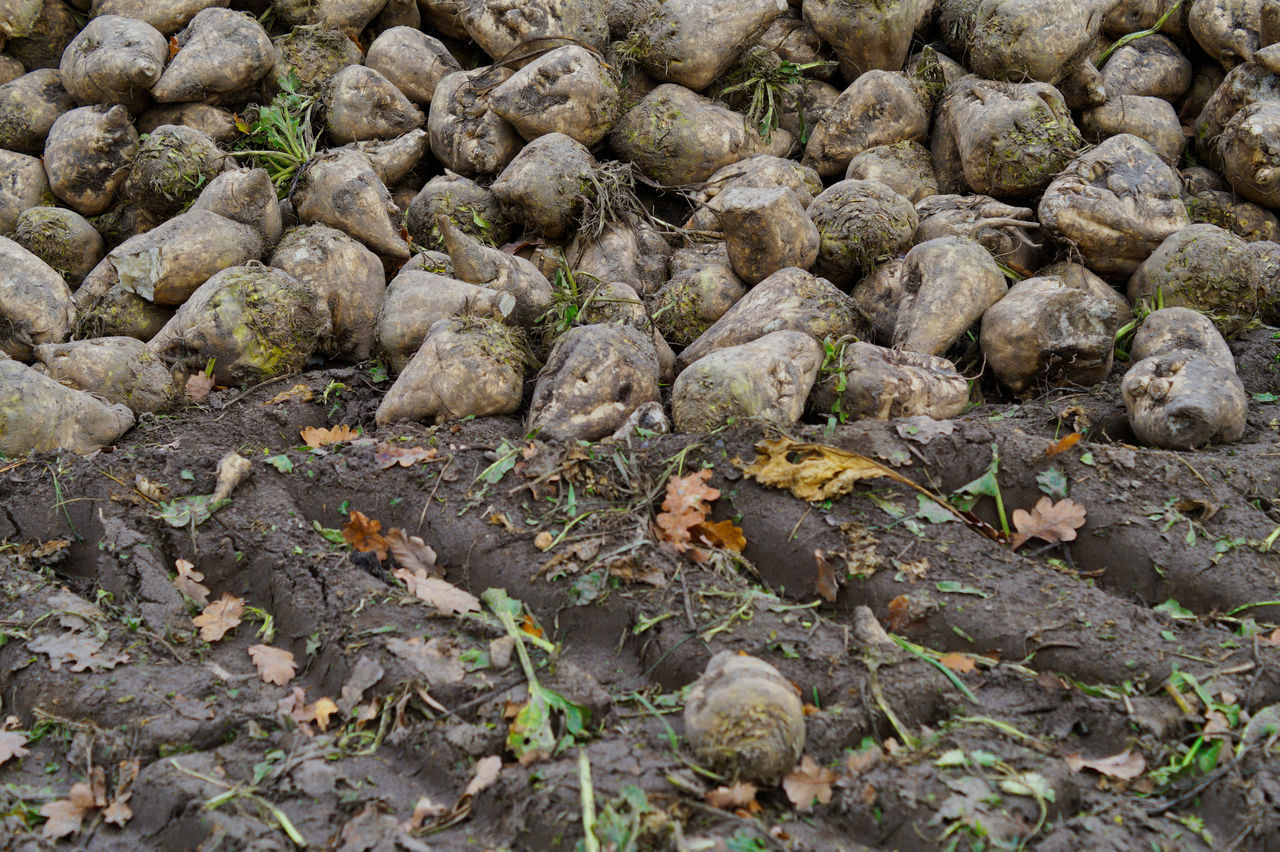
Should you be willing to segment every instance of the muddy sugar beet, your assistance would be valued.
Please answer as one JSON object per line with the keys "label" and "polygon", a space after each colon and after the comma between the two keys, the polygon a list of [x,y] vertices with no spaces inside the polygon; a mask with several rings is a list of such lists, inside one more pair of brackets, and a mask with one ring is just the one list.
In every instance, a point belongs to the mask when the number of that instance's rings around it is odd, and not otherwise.
{"label": "muddy sugar beet", "polygon": [[699,432],[746,421],[780,425],[915,416],[951,418],[988,402],[1016,402],[1056,388],[1080,389],[1127,405],[1134,439],[1162,446],[1238,440],[1249,408],[1224,377],[1223,428],[1176,428],[1172,400],[1235,370],[1229,354],[1179,360],[1187,348],[1134,350],[1128,337],[1153,310],[1187,307],[1161,322],[1235,335],[1280,320],[1280,160],[1272,144],[1280,126],[1280,18],[1274,3],[1203,0],[1174,7],[1164,0],[939,0],[935,2],[656,0],[340,0],[249,2],[78,0],[84,25],[60,3],[29,0],[0,8],[0,245],[14,260],[0,276],[0,344],[9,357],[72,383],[99,384],[143,412],[175,405],[162,366],[176,385],[215,358],[214,378],[235,387],[326,363],[377,364],[398,381],[365,426],[501,413],[548,438],[597,440],[624,426],[643,407],[659,406],[680,430]]}

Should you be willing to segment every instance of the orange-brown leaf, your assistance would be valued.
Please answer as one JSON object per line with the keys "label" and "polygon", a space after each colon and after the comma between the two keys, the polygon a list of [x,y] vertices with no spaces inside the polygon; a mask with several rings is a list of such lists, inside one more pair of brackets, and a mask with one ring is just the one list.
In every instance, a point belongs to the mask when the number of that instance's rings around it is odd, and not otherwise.
{"label": "orange-brown leaf", "polygon": [[359,437],[358,433],[350,427],[342,424],[331,428],[307,427],[301,430],[300,435],[307,445],[313,448],[317,448],[331,444],[349,442]]}
{"label": "orange-brown leaf", "polygon": [[1077,444],[1081,439],[1083,435],[1079,432],[1072,432],[1050,445],[1046,452],[1046,457],[1051,457],[1061,453],[1069,449]]}
{"label": "orange-brown leaf", "polygon": [[682,553],[693,543],[693,529],[706,521],[710,511],[710,503],[720,496],[720,491],[705,484],[712,474],[709,468],[682,477],[673,475],[668,481],[666,495],[662,504],[663,511],[655,518],[658,535]]}
{"label": "orange-brown leaf", "polygon": [[214,642],[219,640],[229,631],[241,623],[240,617],[244,610],[245,601],[228,593],[224,593],[220,599],[207,605],[201,613],[192,619],[194,625],[200,629],[201,637],[205,642]]}
{"label": "orange-brown leaf", "polygon": [[810,811],[815,800],[819,803],[826,804],[831,800],[833,791],[831,786],[839,777],[832,769],[819,765],[810,755],[805,755],[801,764],[784,778],[783,787],[789,799],[798,811]]}
{"label": "orange-brown leaf", "polygon": [[888,614],[888,629],[893,632],[900,630],[908,621],[911,611],[912,601],[905,593],[890,600],[887,606]]}
{"label": "orange-brown leaf", "polygon": [[292,653],[286,650],[275,648],[261,643],[248,647],[248,653],[264,682],[284,686],[294,677],[296,671],[296,664]]}
{"label": "orange-brown leaf", "polygon": [[537,638],[542,638],[544,634],[543,629],[538,626],[536,622],[530,614],[526,613],[520,626],[522,631]]}
{"label": "orange-brown leaf", "polygon": [[1069,499],[1054,502],[1048,497],[1041,497],[1030,513],[1020,509],[1013,511],[1012,520],[1017,532],[1013,535],[1012,546],[1015,550],[1031,538],[1039,538],[1052,543],[1074,540],[1077,536],[1077,530],[1084,525],[1086,516],[1085,507]]}
{"label": "orange-brown leaf", "polygon": [[386,538],[380,534],[381,522],[370,518],[358,511],[351,511],[349,516],[350,520],[341,530],[345,541],[354,549],[361,552],[373,552],[380,561],[385,560],[388,554],[389,544]]}
{"label": "orange-brown leaf", "polygon": [[953,652],[942,655],[939,659],[939,663],[955,673],[962,674],[974,671],[976,667],[975,661],[971,656],[959,653]]}
{"label": "orange-brown leaf", "polygon": [[731,520],[727,519],[719,522],[705,521],[699,524],[690,531],[704,543],[710,546],[728,550],[735,553],[741,553],[747,544],[743,530],[735,525]]}

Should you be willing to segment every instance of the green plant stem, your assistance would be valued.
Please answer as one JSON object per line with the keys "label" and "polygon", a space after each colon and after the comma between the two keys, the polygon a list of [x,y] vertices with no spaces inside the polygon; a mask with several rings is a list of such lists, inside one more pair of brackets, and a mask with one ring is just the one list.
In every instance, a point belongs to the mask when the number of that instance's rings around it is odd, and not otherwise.
{"label": "green plant stem", "polygon": [[595,834],[596,815],[590,765],[585,748],[580,748],[578,754],[578,763],[584,843],[586,852],[600,852],[600,846],[599,841]]}
{"label": "green plant stem", "polygon": [[1152,35],[1157,34],[1170,17],[1181,5],[1182,0],[1176,0],[1173,4],[1156,22],[1151,28],[1126,34],[1109,46],[1100,56],[1096,63],[1097,68],[1102,68],[1114,51],[1125,45],[1142,38]]}

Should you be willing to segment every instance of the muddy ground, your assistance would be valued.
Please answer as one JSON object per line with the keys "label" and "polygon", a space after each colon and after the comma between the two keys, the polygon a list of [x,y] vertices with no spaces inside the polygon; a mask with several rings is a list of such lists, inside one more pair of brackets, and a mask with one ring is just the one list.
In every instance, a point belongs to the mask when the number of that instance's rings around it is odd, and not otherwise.
{"label": "muddy ground", "polygon": [[[1066,493],[1088,511],[1077,539],[1063,546],[1033,540],[1016,551],[962,522],[940,522],[909,487],[882,479],[858,483],[851,495],[812,505],[742,475],[765,431],[749,424],[700,437],[661,435],[569,448],[527,440],[515,419],[375,429],[372,414],[388,383],[375,368],[317,370],[247,391],[223,390],[173,416],[148,417],[109,453],[0,462],[0,708],[30,752],[0,766],[0,834],[14,850],[48,848],[41,811],[100,773],[104,797],[79,805],[80,829],[58,845],[92,850],[317,849],[571,849],[583,839],[579,751],[586,751],[603,849],[1280,849],[1280,766],[1273,741],[1280,695],[1280,497],[1280,341],[1266,328],[1232,343],[1251,401],[1248,435],[1240,444],[1187,454],[1133,447],[1118,400],[1117,379],[1089,392],[1056,391],[1029,402],[990,400],[942,428],[914,432],[893,421],[799,426],[791,437],[859,451],[935,492],[950,493],[983,474],[999,451],[998,484],[1005,510],[1029,509],[1044,492]],[[799,813],[781,789],[761,789],[753,803],[718,810],[702,797],[718,784],[683,743],[682,692],[722,648],[765,658],[797,686],[808,705],[806,754],[835,771],[828,802]],[[407,594],[387,561],[329,540],[354,510],[426,540],[450,582],[477,595],[494,586],[523,602],[557,653],[530,648],[542,684],[591,711],[588,733],[562,741],[559,754],[522,765],[504,749],[511,715],[529,695],[520,664],[490,660],[491,643],[506,633],[489,611],[448,616]],[[668,477],[707,468],[721,493],[713,515],[741,526],[747,546],[696,562],[659,539],[652,526]],[[247,601],[242,624],[214,643],[200,640],[191,620],[199,611],[173,584],[177,559],[192,562],[214,600],[228,592]],[[207,521],[176,527],[161,517],[175,498],[212,492],[218,460],[235,449],[253,461],[251,474]],[[261,681],[246,649],[262,642],[293,652],[298,673],[285,687]],[[311,450],[300,430],[338,424],[363,429],[362,439]],[[409,467],[379,467],[378,442],[437,451]],[[503,756],[496,780],[475,795],[463,795],[483,757]],[[819,595],[817,549],[834,569],[840,588],[833,603]],[[306,710],[326,697],[339,706],[322,726]],[[998,527],[993,498],[980,499],[973,511]],[[859,607],[906,643],[887,644]],[[1057,441],[1079,430],[1084,440],[1051,457]],[[1116,758],[1097,771],[1067,758]],[[422,796],[440,807],[412,819]],[[133,815],[98,806],[119,799]]]}

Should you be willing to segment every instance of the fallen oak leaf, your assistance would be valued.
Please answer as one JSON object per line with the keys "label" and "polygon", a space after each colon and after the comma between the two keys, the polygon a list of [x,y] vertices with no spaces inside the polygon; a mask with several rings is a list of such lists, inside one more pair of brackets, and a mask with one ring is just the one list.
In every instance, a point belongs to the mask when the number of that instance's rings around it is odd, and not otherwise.
{"label": "fallen oak leaf", "polygon": [[384,538],[390,553],[400,567],[415,573],[421,571],[429,576],[442,577],[444,572],[437,567],[437,554],[421,537],[407,535],[401,528],[393,527]]}
{"label": "fallen oak leaf", "polygon": [[796,810],[804,812],[811,810],[815,800],[821,804],[826,804],[831,800],[833,792],[832,785],[839,777],[836,772],[819,764],[809,755],[805,755],[801,764],[790,772],[783,780],[783,788]]}
{"label": "fallen oak leaf", "polygon": [[502,768],[502,758],[497,755],[490,755],[476,762],[474,775],[463,794],[464,799],[472,797],[495,783]]}
{"label": "fallen oak leaf", "polygon": [[279,393],[271,399],[260,404],[267,406],[288,401],[306,402],[311,401],[314,397],[314,390],[309,386],[302,383],[297,383],[288,389]]}
{"label": "fallen oak leaf", "polygon": [[1081,440],[1082,436],[1081,432],[1073,432],[1052,443],[1046,451],[1046,457],[1051,457],[1061,453],[1071,448]]}
{"label": "fallen oak leaf", "polygon": [[289,651],[262,644],[255,644],[246,650],[264,682],[284,686],[296,675],[296,665],[293,654]]}
{"label": "fallen oak leaf", "polygon": [[395,578],[401,580],[410,594],[448,615],[480,611],[480,601],[474,596],[442,579],[427,576],[424,571],[411,572],[405,569],[398,569],[392,573]]}
{"label": "fallen oak leaf", "polygon": [[688,550],[692,540],[692,529],[706,521],[710,511],[710,503],[720,496],[719,490],[705,484],[711,475],[711,469],[704,469],[682,477],[673,475],[669,478],[661,512],[655,519],[658,535],[680,552]]}
{"label": "fallen oak leaf", "polygon": [[460,682],[466,675],[465,669],[460,660],[458,653],[435,637],[425,642],[421,637],[414,637],[406,640],[393,637],[387,640],[387,649],[408,664],[432,686]]}
{"label": "fallen oak leaf", "polygon": [[249,460],[233,450],[220,459],[216,468],[217,477],[214,491],[210,499],[212,503],[217,504],[229,498],[233,490],[242,482],[252,469],[252,464]]}
{"label": "fallen oak leaf", "polygon": [[942,655],[938,660],[939,663],[953,672],[960,674],[972,672],[976,669],[976,664],[974,660],[971,656],[955,652],[951,652]]}
{"label": "fallen oak leaf", "polygon": [[379,469],[384,470],[397,465],[408,468],[420,462],[437,459],[438,451],[434,448],[425,449],[419,446],[413,447],[402,447],[380,441],[375,450],[375,460]]}
{"label": "fallen oak leaf", "polygon": [[338,709],[337,704],[332,700],[326,697],[323,697],[310,706],[310,711],[317,725],[322,732],[326,730],[330,718]]}
{"label": "fallen oak leaf", "polygon": [[47,818],[42,833],[47,839],[56,840],[79,831],[84,817],[96,807],[94,792],[88,783],[76,782],[70,789],[68,799],[49,802],[41,807],[40,814]]}
{"label": "fallen oak leaf", "polygon": [[757,789],[756,785],[750,782],[739,781],[730,786],[720,786],[708,792],[703,800],[713,807],[726,810],[745,809],[750,815],[760,812],[762,808],[756,799]]}
{"label": "fallen oak leaf", "polygon": [[200,629],[201,638],[207,642],[219,641],[228,632],[240,624],[246,601],[225,592],[220,599],[207,605],[200,614],[192,619],[193,625]]}
{"label": "fallen oak leaf", "polygon": [[28,741],[25,733],[17,731],[2,731],[0,735],[0,767],[10,759],[24,757],[30,752],[24,747]]}
{"label": "fallen oak leaf", "polygon": [[435,818],[448,813],[449,808],[433,801],[429,796],[420,796],[416,803],[412,815],[409,820],[401,824],[402,831],[411,832],[423,827],[428,818]]}
{"label": "fallen oak leaf", "polygon": [[132,797],[132,792],[125,792],[116,796],[102,812],[103,821],[123,828],[134,814],[126,802]]}
{"label": "fallen oak leaf", "polygon": [[194,564],[184,559],[177,559],[174,564],[178,575],[172,582],[179,592],[202,607],[207,606],[209,602],[208,597],[212,590],[200,583],[204,578],[203,574],[194,570]]}
{"label": "fallen oak leaf", "polygon": [[203,373],[199,373],[189,377],[185,384],[185,393],[189,400],[193,402],[200,402],[207,398],[214,387],[214,380],[209,376]]}
{"label": "fallen oak leaf", "polygon": [[380,521],[369,518],[361,512],[352,510],[349,515],[349,522],[343,526],[341,530],[344,541],[357,551],[374,553],[380,561],[386,560],[388,552],[388,540],[379,533],[382,526]]}
{"label": "fallen oak leaf", "polygon": [[333,444],[350,442],[358,438],[360,434],[347,425],[339,425],[331,428],[307,427],[301,430],[300,435],[306,444],[313,449]]}
{"label": "fallen oak leaf", "polygon": [[838,583],[833,564],[826,556],[825,552],[821,549],[814,549],[814,556],[817,569],[817,575],[815,589],[818,595],[828,602],[836,602],[838,591]]}
{"label": "fallen oak leaf", "polygon": [[1015,550],[1031,538],[1039,538],[1051,543],[1070,541],[1077,537],[1077,530],[1085,524],[1086,508],[1068,498],[1054,502],[1048,496],[1040,498],[1030,513],[1018,508],[1012,515],[1012,521],[1017,532],[1013,536],[1011,544]]}
{"label": "fallen oak leaf", "polygon": [[1064,758],[1070,769],[1075,773],[1087,768],[1106,776],[1124,780],[1128,780],[1140,776],[1147,767],[1142,753],[1127,749],[1122,752],[1111,756],[1087,760],[1077,753],[1067,754]]}
{"label": "fallen oak leaf", "polygon": [[741,553],[746,545],[745,533],[729,519],[717,522],[704,521],[691,528],[690,533],[705,544],[709,546],[726,550],[736,553]]}

